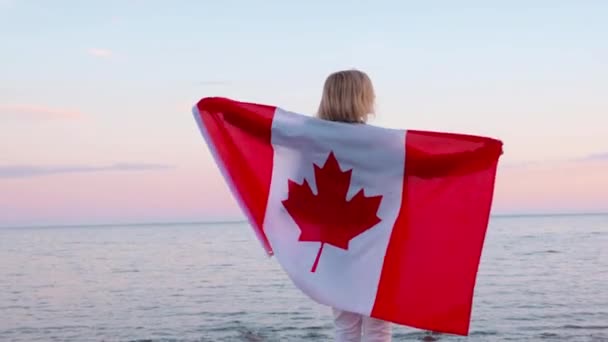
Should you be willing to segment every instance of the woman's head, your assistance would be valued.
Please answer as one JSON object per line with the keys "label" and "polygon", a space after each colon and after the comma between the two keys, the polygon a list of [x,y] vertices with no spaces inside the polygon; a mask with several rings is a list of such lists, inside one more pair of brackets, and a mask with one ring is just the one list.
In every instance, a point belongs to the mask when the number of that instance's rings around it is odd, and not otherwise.
{"label": "woman's head", "polygon": [[368,115],[374,112],[374,106],[375,96],[373,86],[369,77],[363,72],[356,70],[345,70],[336,72],[329,75],[325,82],[322,96],[317,115],[320,118],[325,120],[355,123],[363,123],[367,121]]}

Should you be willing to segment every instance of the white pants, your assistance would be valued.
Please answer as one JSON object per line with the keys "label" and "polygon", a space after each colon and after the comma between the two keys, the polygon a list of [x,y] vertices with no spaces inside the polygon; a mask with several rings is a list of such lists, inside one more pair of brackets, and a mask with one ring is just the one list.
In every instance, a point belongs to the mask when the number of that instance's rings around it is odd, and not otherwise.
{"label": "white pants", "polygon": [[339,310],[334,308],[333,310],[335,330],[335,342],[391,342],[391,327],[390,322],[380,320],[354,313]]}

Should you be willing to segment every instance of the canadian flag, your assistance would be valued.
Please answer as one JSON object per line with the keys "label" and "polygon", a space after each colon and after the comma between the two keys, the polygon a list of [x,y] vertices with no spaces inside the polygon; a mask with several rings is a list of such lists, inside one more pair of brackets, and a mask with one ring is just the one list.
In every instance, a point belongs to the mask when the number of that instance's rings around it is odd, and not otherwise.
{"label": "canadian flag", "polygon": [[318,303],[404,325],[439,332],[468,335],[475,282],[490,212],[498,161],[502,151],[502,142],[490,138],[457,134],[381,128],[370,125],[330,122],[267,105],[239,102],[224,98],[202,98],[192,110],[199,127],[224,177],[266,251],[275,257],[296,286]]}

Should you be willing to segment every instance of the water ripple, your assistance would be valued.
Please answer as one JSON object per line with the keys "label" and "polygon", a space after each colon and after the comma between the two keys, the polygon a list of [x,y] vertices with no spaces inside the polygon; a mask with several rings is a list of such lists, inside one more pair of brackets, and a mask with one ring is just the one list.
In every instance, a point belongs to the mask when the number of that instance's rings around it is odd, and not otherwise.
{"label": "water ripple", "polygon": [[[52,229],[0,230],[0,315],[0,341],[151,341],[330,341],[332,336],[331,310],[316,304],[296,289],[275,260],[264,257],[258,243],[245,225],[200,226],[196,225],[147,227],[115,227]],[[579,218],[558,217],[503,219],[492,220],[487,237],[476,287],[470,337],[466,338],[444,334],[436,334],[394,325],[394,341],[608,341],[608,292],[605,287],[608,265],[605,248],[608,244],[608,217]]]}

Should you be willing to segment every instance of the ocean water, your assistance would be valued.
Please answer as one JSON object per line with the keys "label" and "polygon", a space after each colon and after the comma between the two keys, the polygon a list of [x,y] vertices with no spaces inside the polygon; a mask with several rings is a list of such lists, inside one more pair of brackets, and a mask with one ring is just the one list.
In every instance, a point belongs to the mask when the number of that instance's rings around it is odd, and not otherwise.
{"label": "ocean water", "polygon": [[[331,310],[313,302],[294,287],[273,258],[267,258],[246,224],[190,224],[92,227],[16,228],[0,229],[0,341],[332,341]],[[608,216],[550,216],[493,218],[488,231],[476,288],[470,337],[435,334],[394,325],[394,341],[608,341]]]}

